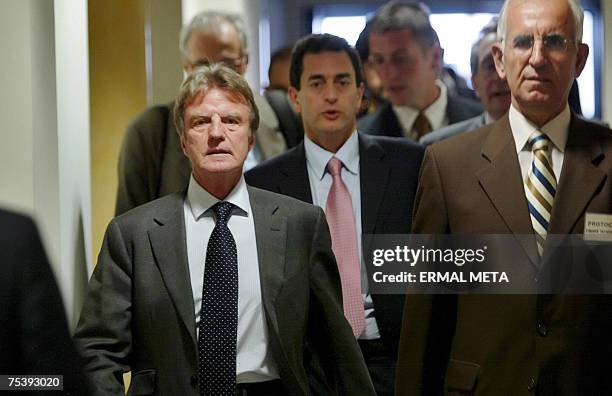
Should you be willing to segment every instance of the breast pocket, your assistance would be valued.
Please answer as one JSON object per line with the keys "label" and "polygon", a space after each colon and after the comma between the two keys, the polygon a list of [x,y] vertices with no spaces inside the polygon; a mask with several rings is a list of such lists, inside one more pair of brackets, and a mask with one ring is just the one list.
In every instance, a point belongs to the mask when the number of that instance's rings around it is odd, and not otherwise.
{"label": "breast pocket", "polygon": [[447,371],[446,379],[447,395],[470,395],[474,393],[481,366],[475,363],[451,359],[450,359]]}

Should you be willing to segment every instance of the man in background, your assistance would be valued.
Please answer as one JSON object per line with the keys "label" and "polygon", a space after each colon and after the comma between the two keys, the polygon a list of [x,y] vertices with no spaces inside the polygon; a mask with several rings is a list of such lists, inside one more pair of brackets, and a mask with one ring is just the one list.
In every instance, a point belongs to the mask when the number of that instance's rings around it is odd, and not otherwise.
{"label": "man in background", "polygon": [[498,120],[507,112],[510,105],[510,92],[506,81],[501,79],[497,73],[491,50],[493,46],[497,41],[497,16],[481,29],[478,40],[472,45],[470,60],[472,75],[471,81],[477,95],[480,99],[485,111],[481,114],[458,123],[449,125],[424,136],[420,140],[421,144],[428,145],[436,141],[461,133],[469,131]]}
{"label": "man in background", "polygon": [[403,296],[374,294],[369,291],[374,268],[364,262],[362,251],[362,236],[374,234],[406,234],[410,231],[412,206],[423,149],[417,144],[404,139],[372,136],[357,132],[356,115],[359,111],[364,87],[359,55],[344,39],[329,34],[307,36],[297,43],[292,56],[290,97],[296,109],[302,117],[305,134],[304,141],[295,148],[247,172],[245,178],[250,185],[294,197],[324,208],[331,229],[332,245],[339,265],[344,305],[344,314],[352,326],[354,338],[358,339],[368,369],[378,395],[393,395],[394,373],[403,300]]}
{"label": "man in background", "polygon": [[[188,161],[181,151],[178,137],[173,122],[173,103],[151,107],[135,118],[127,129],[119,155],[118,172],[118,187],[115,214],[118,215],[132,208],[173,192],[184,190],[187,186],[191,169]],[[212,11],[205,11],[196,15],[189,24],[182,29],[180,40],[180,49],[184,74],[189,75],[199,66],[217,62],[223,63],[243,76],[246,71],[249,57],[245,27],[241,18],[237,15]],[[276,115],[265,99],[259,95],[254,95],[261,117],[259,129],[255,132],[256,143],[245,165],[245,169],[249,169],[264,159],[270,158],[286,150],[287,145],[279,127]]]}
{"label": "man in background", "polygon": [[436,34],[430,23],[428,11],[420,3],[391,1],[379,10],[372,21],[369,33],[369,42],[370,62],[380,77],[384,94],[389,103],[383,105],[374,113],[359,119],[359,128],[372,134],[391,136],[404,136],[416,141],[431,131],[475,116],[481,113],[482,109],[479,104],[463,97],[448,95],[447,88],[439,79],[442,63],[442,51]]}

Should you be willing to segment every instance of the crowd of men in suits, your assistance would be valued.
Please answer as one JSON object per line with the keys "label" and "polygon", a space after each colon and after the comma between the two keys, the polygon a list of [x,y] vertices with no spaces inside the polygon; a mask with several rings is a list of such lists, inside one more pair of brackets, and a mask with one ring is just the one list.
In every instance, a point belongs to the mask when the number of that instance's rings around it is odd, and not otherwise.
{"label": "crowd of men in suits", "polygon": [[[243,76],[249,57],[244,27],[237,16],[216,12],[200,12],[181,33],[181,54],[186,77],[174,102],[149,108],[128,127],[120,155],[116,218],[110,222],[88,290],[74,338],[94,395],[123,395],[123,374],[131,370],[130,394],[269,395],[349,395],[516,394],[567,395],[612,393],[607,360],[612,353],[612,300],[606,295],[392,295],[371,292],[372,268],[361,251],[369,236],[383,234],[507,234],[535,236],[521,247],[536,276],[542,258],[550,254],[547,234],[581,234],[587,213],[612,214],[612,130],[581,118],[567,105],[572,85],[584,67],[590,49],[582,42],[583,13],[578,0],[506,0],[498,17],[483,29],[471,52],[472,84],[481,103],[459,96],[441,81],[443,51],[423,4],[391,0],[369,22],[360,53],[340,37],[317,33],[298,40],[288,57],[289,85],[285,97],[300,124],[298,136],[281,128],[289,122],[276,114],[265,99],[252,92]],[[385,101],[359,119],[366,83],[362,60],[378,78]]]}

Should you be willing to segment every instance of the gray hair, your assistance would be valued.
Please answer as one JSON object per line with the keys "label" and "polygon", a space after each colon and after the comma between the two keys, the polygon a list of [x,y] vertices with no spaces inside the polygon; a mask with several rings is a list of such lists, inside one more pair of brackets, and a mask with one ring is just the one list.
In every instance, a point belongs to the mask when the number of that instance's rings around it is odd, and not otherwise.
{"label": "gray hair", "polygon": [[[578,44],[582,42],[583,32],[583,26],[584,14],[583,10],[581,6],[581,0],[566,0],[568,4],[572,14],[574,20],[575,36],[575,42]],[[497,33],[501,41],[505,40],[507,25],[507,10],[509,3],[514,0],[505,0],[505,1],[499,14],[499,21]]]}
{"label": "gray hair", "polygon": [[239,102],[246,104],[250,109],[249,127],[252,135],[258,129],[259,123],[259,114],[258,109],[255,103],[252,91],[247,82],[240,74],[228,67],[220,63],[216,63],[208,66],[203,66],[195,69],[194,72],[185,79],[181,86],[175,102],[173,120],[178,134],[181,138],[184,133],[184,114],[186,107],[196,99],[201,94],[206,94],[211,90],[216,88],[224,91],[228,93]]}
{"label": "gray hair", "polygon": [[384,33],[390,31],[395,31],[405,29],[409,29],[421,47],[425,49],[432,47],[434,44],[439,42],[437,35],[431,24],[429,19],[430,11],[428,7],[422,3],[411,1],[400,1],[394,0],[389,2],[379,9],[373,19],[371,24],[369,33]]}
{"label": "gray hair", "polygon": [[493,35],[497,38],[498,21],[498,17],[493,17],[481,30],[479,33],[479,36],[476,42],[471,46],[470,61],[471,71],[472,75],[476,75],[478,73],[479,65],[479,52],[481,43]]}
{"label": "gray hair", "polygon": [[248,54],[247,36],[245,24],[240,15],[216,11],[203,11],[194,16],[190,23],[182,28],[180,36],[179,47],[181,53],[184,58],[188,58],[187,44],[193,32],[199,30],[215,33],[219,32],[223,23],[229,23],[233,25],[237,32],[241,43],[241,54]]}

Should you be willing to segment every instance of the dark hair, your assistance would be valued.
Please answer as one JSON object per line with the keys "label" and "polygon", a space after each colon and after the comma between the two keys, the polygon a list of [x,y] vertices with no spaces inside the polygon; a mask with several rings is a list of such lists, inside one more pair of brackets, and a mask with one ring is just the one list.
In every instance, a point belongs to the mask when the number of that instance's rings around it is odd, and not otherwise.
{"label": "dark hair", "polygon": [[431,25],[429,18],[429,9],[422,3],[410,1],[397,1],[393,0],[386,4],[378,10],[372,22],[369,32],[382,33],[405,29],[409,29],[414,36],[416,40],[423,49],[428,49],[438,42],[437,34]]}
{"label": "dark hair", "polygon": [[497,36],[498,17],[493,17],[481,30],[479,33],[479,36],[476,42],[472,45],[470,57],[470,62],[472,76],[473,75],[477,74],[479,66],[479,46],[489,35],[493,34]]}
{"label": "dark hair", "polygon": [[369,33],[371,29],[372,21],[372,18],[366,22],[366,24],[364,28],[360,34],[355,44],[355,48],[359,54],[362,63],[367,61],[369,57]]}
{"label": "dark hair", "polygon": [[271,56],[270,64],[268,70],[268,75],[269,79],[271,78],[271,74],[274,64],[280,61],[286,60],[290,60],[291,58],[292,47],[282,47],[274,52]]}
{"label": "dark hair", "polygon": [[229,93],[237,102],[246,104],[250,109],[249,127],[252,135],[258,130],[259,122],[259,112],[254,100],[253,94],[246,80],[239,74],[232,69],[220,63],[213,63],[213,64],[196,68],[193,73],[184,80],[181,86],[174,105],[174,122],[178,135],[182,138],[184,131],[184,113],[187,106],[201,94],[206,94],[211,90],[217,88]]}
{"label": "dark hair", "polygon": [[290,82],[293,87],[300,91],[300,79],[303,72],[303,59],[306,54],[317,54],[328,51],[335,52],[344,52],[349,56],[355,73],[355,77],[357,86],[361,85],[363,81],[363,75],[360,58],[357,52],[345,39],[329,34],[312,34],[301,39],[297,42],[293,49],[290,68]]}

